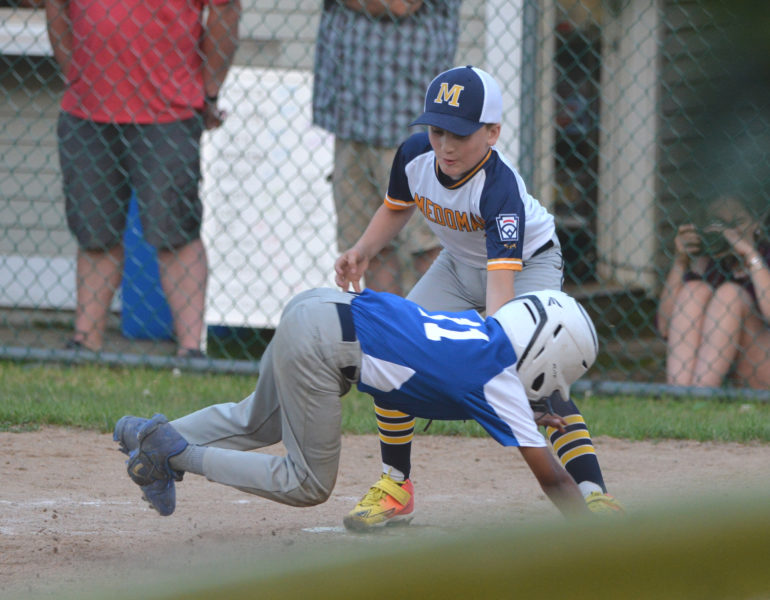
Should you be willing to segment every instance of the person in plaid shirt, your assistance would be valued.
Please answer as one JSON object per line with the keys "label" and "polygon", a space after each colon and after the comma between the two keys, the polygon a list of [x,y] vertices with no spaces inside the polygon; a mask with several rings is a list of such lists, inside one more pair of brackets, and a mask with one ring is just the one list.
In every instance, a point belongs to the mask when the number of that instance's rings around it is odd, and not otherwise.
{"label": "person in plaid shirt", "polygon": [[[397,147],[409,133],[408,125],[422,107],[425,81],[453,65],[458,41],[460,0],[325,0],[316,41],[313,96],[313,123],[335,135],[334,168],[331,176],[337,219],[337,239],[340,252],[351,247],[376,211],[387,189],[390,170]],[[439,243],[423,221],[415,218],[396,239],[379,253],[366,273],[367,287],[403,295],[430,265],[440,249]]]}

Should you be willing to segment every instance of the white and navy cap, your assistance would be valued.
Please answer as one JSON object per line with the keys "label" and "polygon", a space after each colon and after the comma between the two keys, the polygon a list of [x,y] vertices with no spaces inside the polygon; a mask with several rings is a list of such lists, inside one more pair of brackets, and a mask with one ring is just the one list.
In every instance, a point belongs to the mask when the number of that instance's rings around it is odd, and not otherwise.
{"label": "white and navy cap", "polygon": [[440,128],[460,136],[470,135],[479,129],[484,123],[500,123],[502,119],[502,98],[500,89],[496,81],[486,71],[470,66],[452,68],[440,74],[431,82],[426,93],[424,113],[410,125],[427,125]]}

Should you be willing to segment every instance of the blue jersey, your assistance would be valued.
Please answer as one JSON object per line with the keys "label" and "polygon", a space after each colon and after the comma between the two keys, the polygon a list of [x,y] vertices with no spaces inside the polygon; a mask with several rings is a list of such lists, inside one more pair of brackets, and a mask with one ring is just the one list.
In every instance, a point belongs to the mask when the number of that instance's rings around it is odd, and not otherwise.
{"label": "blue jersey", "polygon": [[516,352],[502,328],[494,318],[483,319],[475,310],[459,313],[429,312],[414,303],[395,295],[365,290],[352,301],[352,311],[356,332],[362,351],[361,371],[358,389],[375,397],[380,405],[421,418],[443,420],[475,419],[497,442],[507,446],[546,446],[545,441],[534,421],[534,416],[516,370]]}
{"label": "blue jersey", "polygon": [[457,181],[450,179],[439,170],[427,133],[417,133],[408,138],[400,147],[394,159],[385,205],[392,210],[401,210],[416,206],[423,215],[445,249],[460,262],[479,269],[519,271],[536,250],[553,238],[555,227],[553,216],[534,198],[528,193],[522,179],[506,158],[493,147],[473,170]]}

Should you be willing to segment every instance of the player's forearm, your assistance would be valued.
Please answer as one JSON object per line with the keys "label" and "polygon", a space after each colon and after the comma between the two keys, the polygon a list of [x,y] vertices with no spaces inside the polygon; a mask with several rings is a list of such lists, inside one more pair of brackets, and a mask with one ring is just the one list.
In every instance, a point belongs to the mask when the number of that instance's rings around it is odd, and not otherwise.
{"label": "player's forearm", "polygon": [[360,239],[356,242],[355,247],[361,254],[369,259],[373,258],[394,239],[406,224],[414,211],[414,208],[403,210],[392,210],[383,204],[378,208]]}
{"label": "player's forearm", "polygon": [[206,96],[214,96],[218,94],[233,60],[238,44],[238,28],[241,12],[240,0],[234,0],[225,4],[210,4],[206,30],[200,47],[204,57],[203,81]]}
{"label": "player's forearm", "polygon": [[510,270],[496,270],[488,272],[487,277],[486,302],[486,314],[489,316],[493,315],[499,308],[515,297],[514,281],[515,277],[515,272]]}
{"label": "player's forearm", "polygon": [[545,493],[561,513],[568,517],[574,517],[589,514],[588,508],[576,483],[556,459],[547,447],[520,447],[519,451]]}
{"label": "player's forearm", "polygon": [[544,492],[561,513],[566,517],[570,518],[579,516],[589,514],[589,511],[582,495],[577,485],[571,477],[565,473],[565,477],[556,485],[540,485]]}
{"label": "player's forearm", "polygon": [[50,43],[53,51],[54,57],[60,68],[63,76],[66,78],[71,64],[72,38],[73,39],[70,19],[68,13],[68,0],[46,0],[45,6],[47,23],[47,31]]}

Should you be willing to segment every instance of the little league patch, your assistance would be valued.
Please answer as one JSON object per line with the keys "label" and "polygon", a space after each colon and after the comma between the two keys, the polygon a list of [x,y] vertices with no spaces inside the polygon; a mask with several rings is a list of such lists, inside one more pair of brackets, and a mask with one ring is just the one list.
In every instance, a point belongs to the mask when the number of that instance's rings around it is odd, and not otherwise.
{"label": "little league patch", "polygon": [[516,242],[519,238],[519,217],[515,214],[501,214],[496,219],[500,237],[502,242]]}

